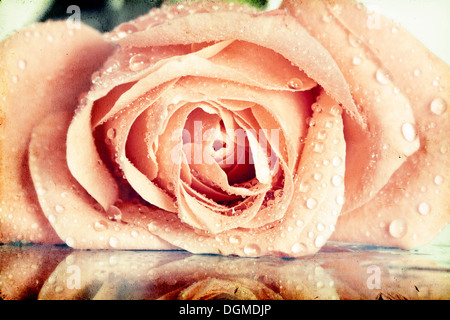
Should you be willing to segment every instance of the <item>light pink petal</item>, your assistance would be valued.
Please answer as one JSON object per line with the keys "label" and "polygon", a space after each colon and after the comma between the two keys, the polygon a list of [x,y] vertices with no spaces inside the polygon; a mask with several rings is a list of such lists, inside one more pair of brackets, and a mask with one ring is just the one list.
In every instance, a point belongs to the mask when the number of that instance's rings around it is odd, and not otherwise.
{"label": "light pink petal", "polygon": [[60,243],[61,241],[43,215],[37,203],[36,192],[32,184],[27,164],[28,147],[31,130],[49,113],[60,111],[73,112],[78,102],[78,95],[89,89],[91,73],[103,63],[112,50],[112,46],[104,42],[99,33],[81,24],[81,29],[72,29],[63,21],[34,25],[15,34],[0,43],[0,71],[2,78],[0,85],[0,94],[2,99],[0,135],[1,139],[1,166],[0,243],[20,240],[50,243]]}
{"label": "light pink petal", "polygon": [[[321,40],[322,44],[329,48],[350,84],[356,102],[361,101],[361,107],[369,111],[368,120],[372,133],[367,139],[369,148],[357,147],[361,143],[351,140],[347,141],[349,146],[347,163],[362,161],[368,165],[368,171],[354,170],[352,179],[346,178],[346,190],[354,190],[354,195],[363,183],[368,192],[363,192],[363,198],[373,197],[368,203],[341,217],[332,239],[411,248],[429,242],[450,220],[448,213],[449,185],[448,176],[449,158],[446,153],[449,145],[449,124],[447,107],[449,99],[450,68],[435,56],[403,28],[379,15],[376,27],[368,23],[373,16],[362,6],[354,2],[336,1],[334,6],[325,7],[323,2],[304,2],[300,9],[298,17],[303,23],[315,26],[311,32],[316,35],[329,32],[333,35]],[[350,68],[353,59],[357,53],[364,53],[360,66]],[[318,22],[325,13],[335,21],[329,25]],[[339,46],[343,43],[349,43],[346,50],[331,50],[331,46]],[[296,13],[298,2],[288,1],[287,5]],[[418,140],[421,147],[414,153],[417,147]],[[346,139],[349,132],[346,128]],[[365,88],[368,94],[364,96]],[[352,174],[351,168],[347,173]]]}
{"label": "light pink petal", "polygon": [[[171,245],[150,233],[145,226],[135,225],[122,221],[121,216],[126,215],[132,206],[122,203],[112,207],[106,213],[86,192],[70,173],[66,160],[66,134],[72,115],[68,113],[53,113],[43,120],[33,131],[33,137],[30,145],[29,164],[34,186],[39,190],[47,190],[38,194],[39,202],[46,217],[60,238],[70,247],[84,249],[102,249],[106,248],[119,249],[174,249]],[[134,207],[133,214],[139,214],[140,210]],[[42,150],[49,152],[53,156],[49,157]]]}
{"label": "light pink petal", "polygon": [[[323,245],[333,231],[343,200],[344,186],[342,182],[344,174],[345,143],[340,109],[332,99],[325,96],[318,101],[323,111],[314,113],[313,118],[316,122],[315,126],[310,128],[308,135],[308,142],[305,146],[299,166],[299,173],[294,179],[294,194],[284,218],[266,226],[254,229],[246,229],[240,228],[220,233],[212,237],[207,233],[200,233],[195,231],[189,226],[179,221],[177,216],[173,214],[163,214],[157,210],[152,216],[139,216],[141,223],[147,223],[150,230],[169,242],[195,253],[218,253],[227,255],[232,254],[247,256],[257,256],[271,254],[286,256],[299,256],[315,252]],[[321,130],[326,130],[327,135],[321,135]],[[325,158],[329,161],[327,165],[323,164]],[[131,216],[127,219],[138,219]],[[325,147],[318,149],[317,145]]]}
{"label": "light pink petal", "polygon": [[[362,128],[349,117],[344,118],[345,135],[348,149],[346,162],[346,166],[353,169],[346,172],[346,203],[344,207],[344,213],[348,211],[362,205],[384,186],[391,176],[419,146],[419,139],[412,137],[410,142],[404,139],[402,131],[402,124],[409,123],[415,126],[415,121],[409,100],[398,89],[383,66],[383,61],[379,60],[359,39],[356,35],[343,26],[338,16],[333,16],[339,9],[329,6],[324,2],[311,2],[303,4],[293,1],[284,4],[305,25],[311,28],[311,32],[330,52],[344,74],[356,103],[365,115],[369,124],[367,129]],[[331,17],[329,22],[323,23],[323,15]],[[351,6],[349,2],[340,9],[345,11],[347,7]]]}
{"label": "light pink petal", "polygon": [[310,77],[324,88],[331,96],[344,105],[347,110],[363,125],[364,120],[358,111],[349,93],[347,84],[335,62],[327,51],[291,16],[286,15],[283,10],[260,15],[251,15],[240,12],[216,12],[212,15],[199,13],[181,17],[129,35],[119,40],[118,43],[123,46],[139,47],[154,46],[162,46],[170,44],[183,44],[225,40],[229,39],[230,35],[237,40],[246,41],[275,51],[296,65]]}

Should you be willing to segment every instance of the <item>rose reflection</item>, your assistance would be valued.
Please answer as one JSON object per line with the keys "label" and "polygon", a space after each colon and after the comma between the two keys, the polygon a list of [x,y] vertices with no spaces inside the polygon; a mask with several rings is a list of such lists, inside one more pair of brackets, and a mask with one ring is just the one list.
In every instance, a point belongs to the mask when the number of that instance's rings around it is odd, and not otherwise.
{"label": "rose reflection", "polygon": [[329,246],[314,256],[289,260],[271,257],[256,259],[226,257],[210,255],[192,255],[183,251],[168,252],[162,251],[75,251],[62,247],[28,246],[22,247],[0,246],[0,290],[2,299],[100,299],[131,300],[135,299],[202,300],[264,300],[341,299],[446,299],[450,298],[448,268],[436,263],[429,256],[398,250],[376,251],[370,250],[353,252],[347,248]]}

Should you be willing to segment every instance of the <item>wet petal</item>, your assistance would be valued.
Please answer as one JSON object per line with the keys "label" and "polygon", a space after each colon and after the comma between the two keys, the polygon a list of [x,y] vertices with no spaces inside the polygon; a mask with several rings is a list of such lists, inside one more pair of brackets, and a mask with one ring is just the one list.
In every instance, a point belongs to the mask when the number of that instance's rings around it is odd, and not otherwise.
{"label": "wet petal", "polygon": [[36,193],[43,193],[47,190],[34,190],[27,165],[27,158],[31,129],[50,112],[65,111],[73,112],[78,102],[78,96],[89,88],[91,73],[102,64],[112,50],[112,46],[103,41],[100,34],[87,26],[81,25],[80,29],[69,28],[65,22],[48,22],[44,24],[38,24],[18,32],[0,43],[0,69],[3,76],[0,88],[3,101],[1,113],[2,124],[0,128],[2,157],[0,209],[1,229],[0,242],[23,240],[36,242],[57,243],[61,241],[46,220],[37,204]]}

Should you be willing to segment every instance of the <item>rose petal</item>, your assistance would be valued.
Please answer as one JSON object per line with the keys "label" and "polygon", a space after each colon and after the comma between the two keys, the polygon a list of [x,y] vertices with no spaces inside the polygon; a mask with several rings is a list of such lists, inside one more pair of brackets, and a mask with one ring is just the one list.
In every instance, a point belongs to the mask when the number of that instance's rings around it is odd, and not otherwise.
{"label": "rose petal", "polygon": [[[421,143],[420,149],[410,157],[391,178],[389,182],[370,203],[340,219],[335,238],[347,241],[369,242],[382,245],[397,246],[404,248],[413,248],[429,242],[450,220],[448,205],[450,193],[448,170],[450,160],[446,152],[450,143],[448,133],[450,129],[449,113],[445,107],[450,100],[450,69],[448,65],[433,54],[422,44],[404,29],[391,21],[380,16],[379,30],[371,30],[362,22],[367,21],[369,13],[353,5],[346,8],[341,18],[349,29],[358,36],[366,35],[367,39],[373,39],[369,46],[392,75],[398,88],[409,97],[416,122],[416,131]],[[402,43],[393,51],[389,44]],[[433,109],[433,103],[438,104],[444,108]],[[356,224],[359,228],[353,229]]]}
{"label": "rose petal", "polygon": [[[108,218],[108,212],[104,212],[86,192],[70,173],[66,160],[66,134],[72,115],[68,113],[52,113],[39,124],[33,131],[33,135],[30,145],[29,165],[34,185],[36,189],[44,188],[48,191],[38,195],[39,202],[45,215],[58,235],[71,247],[76,248],[94,249],[98,248],[129,249],[174,249],[171,245],[150,233],[146,227],[122,222],[119,217]],[[114,208],[116,215],[126,214],[129,207],[120,205]],[[52,153],[51,159],[41,152],[42,148]],[[141,212],[137,208],[133,213]]]}
{"label": "rose petal", "polygon": [[[402,132],[402,124],[407,123],[415,125],[414,118],[409,101],[402,93],[398,93],[394,83],[384,73],[383,60],[379,60],[366,46],[357,42],[359,38],[349,31],[341,21],[338,13],[351,6],[350,2],[340,9],[338,4],[334,7],[328,6],[326,2],[316,2],[303,3],[292,1],[287,1],[283,4],[298,18],[300,22],[311,29],[311,34],[317,38],[329,51],[341,69],[349,84],[352,95],[366,117],[368,125],[368,131],[364,129],[348,117],[344,118],[345,137],[347,142],[347,155],[346,166],[353,169],[347,171],[345,179],[346,185],[346,203],[344,207],[344,213],[360,206],[371,199],[387,182],[392,174],[405,162],[406,158],[419,148],[419,140],[412,136],[411,141],[404,139]],[[326,19],[324,24],[323,15],[335,18]]]}
{"label": "rose petal", "polygon": [[[111,52],[112,46],[104,42],[99,33],[84,25],[79,29],[70,28],[65,22],[48,22],[44,24],[38,24],[18,32],[0,43],[0,71],[4,77],[1,84],[1,95],[3,99],[1,114],[1,152],[2,156],[1,175],[1,193],[0,216],[1,222],[0,243],[20,240],[50,243],[60,243],[61,241],[51,227],[37,206],[36,193],[31,183],[27,163],[28,145],[32,128],[47,114],[61,110],[71,111],[75,109],[80,94],[89,88],[91,72],[95,71]],[[41,188],[38,193],[46,192]]]}
{"label": "rose petal", "polygon": [[[218,253],[226,255],[235,254],[246,256],[257,256],[271,254],[276,254],[286,256],[299,256],[315,252],[321,247],[332,233],[338,214],[343,203],[343,196],[344,188],[343,183],[332,183],[332,178],[336,176],[343,177],[345,168],[343,161],[333,164],[323,165],[323,159],[345,159],[345,142],[343,138],[342,116],[334,111],[338,107],[333,100],[325,96],[318,100],[323,111],[314,113],[313,118],[316,122],[315,126],[310,128],[308,135],[308,142],[305,146],[299,166],[300,171],[294,182],[294,195],[284,219],[257,229],[247,229],[239,228],[217,234],[214,238],[207,234],[199,234],[190,227],[180,222],[174,214],[163,213],[157,210],[150,216],[127,216],[128,221],[142,224],[147,222],[151,231],[166,240],[194,253]],[[317,137],[322,130],[327,130],[327,135],[322,139]],[[319,150],[314,146],[321,142],[326,147]]]}

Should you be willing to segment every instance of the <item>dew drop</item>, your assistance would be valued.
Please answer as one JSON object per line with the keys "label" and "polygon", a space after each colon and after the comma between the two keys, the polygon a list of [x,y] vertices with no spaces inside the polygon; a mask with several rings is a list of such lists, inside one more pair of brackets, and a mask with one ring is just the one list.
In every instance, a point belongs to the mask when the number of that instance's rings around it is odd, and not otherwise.
{"label": "dew drop", "polygon": [[384,84],[384,85],[389,83],[389,76],[386,72],[381,69],[378,69],[376,72],[375,77],[376,75],[376,79],[379,83]]}
{"label": "dew drop", "polygon": [[18,65],[19,69],[23,70],[25,69],[27,64],[25,60],[19,60]]}
{"label": "dew drop", "polygon": [[418,70],[417,67],[413,72],[414,76],[416,77],[420,76],[421,72],[419,68]]}
{"label": "dew drop", "polygon": [[359,57],[354,57],[352,61],[354,65],[360,65],[362,61],[363,60]]}
{"label": "dew drop", "polygon": [[357,47],[359,46],[361,42],[354,34],[350,33],[349,32],[348,39],[348,40],[351,46],[353,47]]}
{"label": "dew drop", "polygon": [[44,195],[47,191],[45,188],[39,187],[36,191],[38,195]]}
{"label": "dew drop", "polygon": [[298,253],[306,250],[306,246],[304,244],[300,243],[296,242],[298,243],[294,243],[294,244],[291,248],[292,253]]}
{"label": "dew drop", "polygon": [[313,199],[314,198],[309,198],[306,202],[306,206],[308,209],[312,209],[316,208],[317,204],[317,200]]}
{"label": "dew drop", "polygon": [[315,142],[314,145],[313,151],[319,153],[321,153],[322,152],[324,148],[324,144],[320,142]]}
{"label": "dew drop", "polygon": [[244,254],[248,256],[255,256],[259,255],[261,251],[260,247],[256,244],[249,244],[244,247]]}
{"label": "dew drop", "polygon": [[146,68],[150,64],[150,60],[147,55],[141,54],[137,54],[130,58],[129,62],[129,66],[130,70],[135,72],[140,71]]}
{"label": "dew drop", "polygon": [[402,133],[404,138],[409,142],[415,141],[414,140],[416,136],[416,131],[414,127],[411,123],[404,123],[402,126]]}
{"label": "dew drop", "polygon": [[301,220],[297,220],[296,223],[297,227],[300,227],[305,223]]}
{"label": "dew drop", "polygon": [[299,189],[301,193],[302,192],[305,193],[309,191],[310,187],[308,186],[310,185],[305,182],[301,182],[299,185]]}
{"label": "dew drop", "polygon": [[53,214],[49,214],[48,217],[49,222],[53,224],[54,223],[56,222],[56,218]]}
{"label": "dew drop", "polygon": [[434,183],[437,185],[441,185],[443,183],[444,179],[442,176],[439,175],[435,176],[434,181]]}
{"label": "dew drop", "polygon": [[289,80],[288,85],[288,87],[295,90],[303,87],[303,83],[300,79],[296,78],[292,78],[294,79]]}
{"label": "dew drop", "polygon": [[324,140],[326,138],[327,134],[328,133],[324,130],[322,130],[318,132],[317,138],[320,140]]}
{"label": "dew drop", "polygon": [[407,225],[405,221],[402,219],[396,219],[391,222],[389,226],[389,232],[391,236],[395,238],[399,238],[403,237],[406,233],[407,229]]}
{"label": "dew drop", "polygon": [[56,205],[55,207],[55,211],[58,213],[63,213],[65,209],[62,205]]}
{"label": "dew drop", "polygon": [[434,99],[433,99],[431,103],[430,104],[430,108],[431,112],[437,115],[442,115],[447,109],[447,104],[445,100],[439,97]]}
{"label": "dew drop", "polygon": [[335,156],[332,160],[332,162],[333,166],[338,167],[340,164],[341,166],[342,160],[339,156]]}
{"label": "dew drop", "polygon": [[336,198],[336,203],[339,205],[343,205],[345,201],[344,197],[342,195],[338,195]]}
{"label": "dew drop", "polygon": [[397,27],[393,27],[391,30],[391,31],[393,34],[397,34],[399,30],[398,29]]}
{"label": "dew drop", "polygon": [[342,109],[339,105],[335,105],[331,107],[330,112],[332,115],[336,116],[340,116],[342,113]]}
{"label": "dew drop", "polygon": [[241,238],[239,236],[235,235],[236,236],[230,236],[229,239],[228,238],[230,244],[237,245],[241,243]]}
{"label": "dew drop", "polygon": [[318,247],[322,247],[325,243],[326,242],[325,238],[321,235],[317,236],[314,242],[315,246]]}
{"label": "dew drop", "polygon": [[430,211],[430,206],[429,204],[425,202],[421,202],[418,206],[417,208],[419,213],[422,215],[427,215]]}
{"label": "dew drop", "polygon": [[14,75],[11,79],[13,83],[18,83],[18,76]]}
{"label": "dew drop", "polygon": [[107,223],[103,221],[98,221],[94,223],[94,230],[97,231],[103,231],[107,229]]}
{"label": "dew drop", "polygon": [[323,231],[325,228],[323,224],[319,223],[318,223],[316,227],[318,231]]}
{"label": "dew drop", "polygon": [[313,176],[314,180],[317,181],[321,180],[323,176],[321,173],[317,172],[318,173],[314,173]]}
{"label": "dew drop", "polygon": [[134,24],[130,23],[123,23],[117,27],[117,36],[120,38],[126,37],[129,34],[131,34],[137,31],[138,31],[138,29]]}
{"label": "dew drop", "polygon": [[158,228],[155,222],[150,222],[147,226],[148,230],[151,232],[155,232],[159,229]]}
{"label": "dew drop", "polygon": [[342,184],[343,180],[342,176],[338,175],[334,175],[336,176],[333,176],[331,181],[334,186],[338,186]]}
{"label": "dew drop", "polygon": [[66,244],[70,247],[74,247],[75,245],[75,240],[73,238],[69,237],[67,237],[65,241]]}
{"label": "dew drop", "polygon": [[115,248],[117,247],[119,243],[118,239],[114,237],[110,237],[109,242],[110,247]]}
{"label": "dew drop", "polygon": [[116,129],[114,128],[110,128],[108,129],[106,134],[108,138],[112,140],[113,139],[116,137]]}

